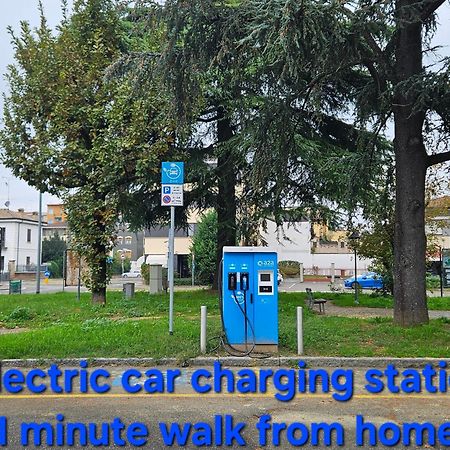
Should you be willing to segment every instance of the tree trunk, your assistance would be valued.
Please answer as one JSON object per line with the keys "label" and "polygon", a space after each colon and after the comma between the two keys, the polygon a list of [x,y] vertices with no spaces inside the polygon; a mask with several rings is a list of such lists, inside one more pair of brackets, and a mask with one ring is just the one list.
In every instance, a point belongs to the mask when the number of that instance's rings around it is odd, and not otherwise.
{"label": "tree trunk", "polygon": [[396,195],[394,251],[394,322],[402,326],[410,326],[427,323],[429,319],[426,298],[426,268],[425,263],[426,253],[425,218],[425,178],[427,166],[427,157],[423,139],[423,131],[424,113],[412,110],[416,97],[415,93],[407,93],[405,88],[398,87],[398,84],[422,72],[422,26],[412,7],[416,0],[403,0],[396,3],[398,42],[397,41],[395,70],[396,80],[396,90],[394,98],[395,141],[394,145],[396,160]]}
{"label": "tree trunk", "polygon": [[106,305],[106,289],[105,287],[103,288],[96,288],[98,289],[92,291],[92,302],[93,304],[97,304]]}
{"label": "tree trunk", "polygon": [[[236,166],[233,154],[230,150],[219,149],[219,153],[217,166],[218,182],[217,209],[218,225],[218,229],[216,253],[216,271],[213,282],[213,289],[218,289],[218,284],[220,265],[222,258],[223,246],[236,246],[236,200],[235,196],[236,174]],[[219,118],[217,125],[217,133],[219,146],[233,137],[233,131],[230,119],[226,117],[222,108],[219,108],[218,114]]]}
{"label": "tree trunk", "polygon": [[[106,305],[106,288],[105,284],[107,279],[107,263],[106,258],[101,258],[98,264],[99,264],[98,272],[95,273],[93,281],[92,296],[92,303]],[[103,251],[99,250],[99,255],[105,254],[106,250],[103,245]]]}

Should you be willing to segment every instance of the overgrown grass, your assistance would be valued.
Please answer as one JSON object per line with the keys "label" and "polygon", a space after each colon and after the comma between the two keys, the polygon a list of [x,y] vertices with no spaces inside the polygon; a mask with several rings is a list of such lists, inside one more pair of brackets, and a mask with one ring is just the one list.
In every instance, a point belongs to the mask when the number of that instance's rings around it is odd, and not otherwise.
{"label": "overgrown grass", "polygon": [[[32,329],[25,333],[0,335],[0,358],[125,357],[175,357],[181,360],[198,355],[200,329],[199,316],[201,304],[208,306],[208,336],[212,338],[221,336],[221,328],[217,296],[212,291],[193,291],[189,292],[177,292],[175,296],[175,311],[174,336],[168,336],[168,296],[139,292],[133,300],[124,300],[119,292],[108,293],[108,305],[104,307],[91,306],[89,294],[83,294],[80,303],[76,299],[76,295],[69,293],[0,297],[0,314],[2,322],[9,326],[19,326]],[[394,326],[391,319],[363,319],[323,316],[312,313],[305,308],[304,325],[305,350],[307,355],[353,356],[411,356],[450,357],[450,320],[433,320],[429,325],[406,329]],[[294,354],[296,347],[296,306],[304,306],[304,293],[282,293],[280,297],[280,352],[285,355]],[[219,339],[210,339],[209,350],[212,355]]]}
{"label": "overgrown grass", "polygon": [[[326,293],[322,294],[323,297],[332,300],[335,305],[345,307],[359,307],[382,308],[393,308],[393,300],[392,296],[384,296],[361,293],[359,296],[359,303],[357,306],[354,302],[354,293],[350,291],[345,293]],[[428,297],[428,306],[429,310],[450,310],[450,297]]]}

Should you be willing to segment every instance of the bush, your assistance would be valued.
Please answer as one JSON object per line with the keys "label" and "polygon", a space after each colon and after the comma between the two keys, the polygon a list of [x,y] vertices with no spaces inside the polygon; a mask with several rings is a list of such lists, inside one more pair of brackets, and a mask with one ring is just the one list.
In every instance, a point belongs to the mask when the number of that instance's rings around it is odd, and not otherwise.
{"label": "bush", "polygon": [[8,322],[9,321],[25,321],[33,319],[34,315],[35,315],[32,310],[26,307],[16,307],[7,317]]}
{"label": "bush", "polygon": [[217,235],[217,215],[216,211],[210,211],[202,217],[198,225],[198,227],[193,237],[191,251],[195,257],[195,276],[197,281],[203,284],[212,284],[216,268],[216,257]]}
{"label": "bush", "polygon": [[427,274],[426,277],[426,286],[428,290],[439,289],[440,287],[440,276],[432,275],[431,274]]}
{"label": "bush", "polygon": [[149,270],[149,264],[143,263],[141,266],[141,275],[144,282],[144,284],[149,285],[149,279],[150,275]]}
{"label": "bush", "polygon": [[300,263],[297,261],[287,260],[285,261],[281,261],[278,263],[278,267],[282,275],[287,278],[295,276],[299,276],[300,270]]}

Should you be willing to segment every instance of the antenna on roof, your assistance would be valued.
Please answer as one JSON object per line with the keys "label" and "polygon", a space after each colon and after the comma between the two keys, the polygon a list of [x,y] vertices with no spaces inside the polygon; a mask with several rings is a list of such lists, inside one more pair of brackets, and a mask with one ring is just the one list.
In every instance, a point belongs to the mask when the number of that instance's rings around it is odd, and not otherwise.
{"label": "antenna on roof", "polygon": [[2,178],[4,181],[5,185],[7,188],[7,200],[4,204],[9,210],[10,202],[10,193],[9,178],[5,177],[2,177]]}

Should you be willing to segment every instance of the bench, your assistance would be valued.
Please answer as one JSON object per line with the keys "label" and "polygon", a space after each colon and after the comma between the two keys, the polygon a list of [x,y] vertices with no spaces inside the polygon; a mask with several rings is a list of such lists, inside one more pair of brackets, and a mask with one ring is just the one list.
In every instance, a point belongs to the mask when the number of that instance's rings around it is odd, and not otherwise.
{"label": "bench", "polygon": [[306,288],[307,298],[307,305],[309,309],[313,310],[315,304],[319,306],[319,313],[324,314],[325,314],[325,305],[327,301],[328,300],[322,299],[314,299],[314,296],[311,288]]}

